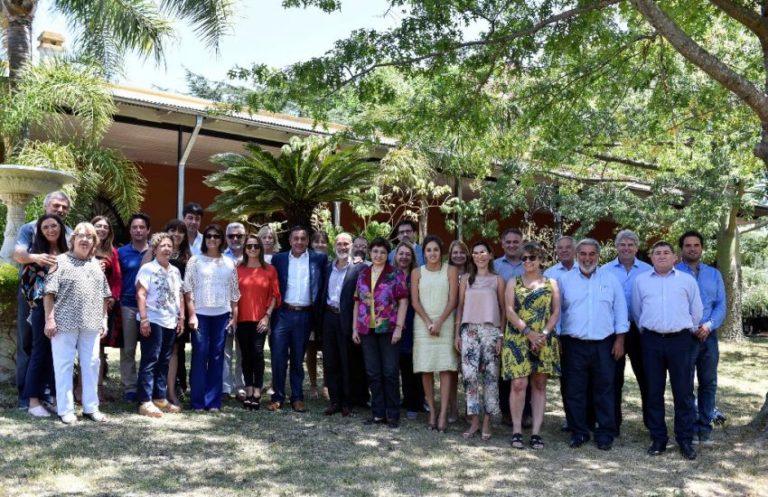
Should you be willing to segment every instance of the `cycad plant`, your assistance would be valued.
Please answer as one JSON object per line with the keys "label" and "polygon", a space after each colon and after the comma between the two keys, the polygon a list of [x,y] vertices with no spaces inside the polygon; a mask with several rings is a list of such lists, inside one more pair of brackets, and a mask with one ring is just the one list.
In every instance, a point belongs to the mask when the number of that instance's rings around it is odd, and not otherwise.
{"label": "cycad plant", "polygon": [[283,212],[290,227],[297,224],[309,226],[312,213],[320,203],[338,201],[349,201],[357,199],[361,190],[369,188],[373,185],[379,170],[378,165],[366,160],[367,148],[360,146],[340,148],[340,138],[309,137],[303,140],[294,136],[282,149],[280,154],[275,156],[253,144],[245,145],[247,154],[226,153],[213,156],[212,161],[225,169],[207,176],[205,183],[221,191],[210,208],[221,218],[234,218],[245,219],[254,215]]}
{"label": "cycad plant", "polygon": [[[118,214],[124,219],[137,209],[143,200],[144,180],[136,166],[116,151],[102,148],[100,142],[112,123],[112,118],[115,108],[107,82],[103,79],[99,68],[60,59],[47,59],[36,65],[27,65],[21,72],[12,93],[4,84],[5,91],[0,93],[0,162],[43,167],[50,167],[74,172],[78,181],[69,189],[74,198],[73,220],[89,218],[92,201],[99,196],[106,198],[113,204]],[[45,140],[30,140],[26,135],[27,128],[37,135],[45,136]]]}

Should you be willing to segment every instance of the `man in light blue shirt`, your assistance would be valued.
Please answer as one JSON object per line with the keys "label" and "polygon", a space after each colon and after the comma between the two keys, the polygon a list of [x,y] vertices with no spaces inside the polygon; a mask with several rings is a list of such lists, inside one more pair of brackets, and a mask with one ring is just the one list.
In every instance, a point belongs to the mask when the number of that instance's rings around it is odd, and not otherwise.
{"label": "man in light blue shirt", "polygon": [[578,265],[575,260],[575,241],[573,237],[565,235],[558,238],[555,247],[558,262],[543,272],[545,277],[558,280],[563,276],[574,269],[578,269]]}
{"label": "man in light blue shirt", "polygon": [[[561,335],[563,346],[563,376],[568,378],[565,384],[569,425],[572,431],[570,446],[574,448],[579,447],[589,440],[588,409],[593,406],[597,423],[594,433],[598,449],[611,450],[616,428],[614,401],[614,382],[616,363],[624,354],[624,336],[629,328],[627,304],[619,281],[606,269],[597,269],[600,250],[600,244],[595,239],[583,239],[575,246],[580,269],[565,273],[559,280],[561,299]],[[593,405],[587,406],[590,399]]]}
{"label": "man in light blue shirt", "polygon": [[646,406],[647,390],[642,359],[640,334],[632,315],[631,304],[632,289],[635,279],[638,275],[652,270],[652,266],[640,260],[636,257],[640,244],[638,236],[631,230],[623,230],[616,234],[615,243],[618,255],[615,259],[601,266],[613,274],[621,283],[630,315],[630,329],[625,338],[625,355],[617,363],[614,386],[617,432],[619,433],[623,419],[622,410],[622,397],[626,359],[627,354],[631,363],[633,372],[640,390],[643,421],[647,428],[647,410]]}
{"label": "man in light blue shirt", "polygon": [[505,283],[514,278],[522,275],[524,271],[522,263],[520,260],[520,249],[522,244],[523,238],[522,232],[517,228],[508,228],[501,234],[501,243],[504,255],[498,258],[494,262],[494,270],[504,279]]}
{"label": "man in light blue shirt", "polygon": [[719,356],[717,329],[721,327],[726,317],[726,299],[723,278],[718,270],[701,262],[704,246],[703,236],[695,231],[688,231],[679,238],[682,260],[675,267],[681,271],[688,273],[696,279],[699,287],[703,308],[703,314],[695,334],[698,340],[692,355],[693,368],[698,380],[697,404],[698,414],[694,430],[694,443],[699,442],[705,444],[711,443],[712,423],[715,416],[715,401],[717,385],[717,371]]}
{"label": "man in light blue shirt", "polygon": [[697,456],[692,444],[696,416],[693,398],[693,370],[691,357],[698,342],[697,332],[703,313],[703,309],[698,285],[695,279],[685,272],[675,269],[676,256],[669,242],[661,241],[653,245],[652,252],[653,271],[642,273],[635,280],[632,295],[632,315],[636,317],[641,333],[643,361],[648,390],[647,395],[648,424],[652,443],[648,450],[649,455],[659,455],[665,451],[668,439],[665,418],[664,392],[668,372],[674,400],[674,429],[677,442],[684,459],[694,460]]}
{"label": "man in light blue shirt", "polygon": [[[416,241],[418,226],[414,221],[408,220],[401,220],[395,227],[394,231],[396,235],[397,242],[407,242],[412,245],[416,256],[416,263],[418,267],[424,264],[423,249]],[[395,260],[394,260],[396,249],[389,252],[388,261],[390,264],[395,265]],[[396,242],[393,246],[397,246]]]}

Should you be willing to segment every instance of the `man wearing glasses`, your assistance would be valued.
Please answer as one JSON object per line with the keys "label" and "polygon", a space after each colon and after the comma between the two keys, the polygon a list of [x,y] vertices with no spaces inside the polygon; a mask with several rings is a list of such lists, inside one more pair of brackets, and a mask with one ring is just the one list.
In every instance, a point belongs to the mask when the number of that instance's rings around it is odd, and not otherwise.
{"label": "man wearing glasses", "polygon": [[138,328],[136,318],[138,307],[136,296],[136,277],[142,264],[142,260],[145,253],[149,248],[148,239],[150,231],[150,217],[143,213],[134,213],[129,220],[129,230],[131,241],[118,249],[118,253],[122,276],[122,285],[120,301],[121,307],[121,317],[123,340],[123,346],[120,350],[120,373],[124,391],[124,400],[131,402],[136,401],[137,375],[135,356],[138,337]]}
{"label": "man wearing glasses", "polygon": [[[224,351],[223,388],[223,393],[230,396],[234,391],[238,400],[245,400],[244,380],[242,370],[242,354],[239,345],[235,347],[234,333],[228,333],[226,339]],[[226,236],[228,248],[223,252],[223,255],[230,258],[236,266],[241,263],[243,254],[246,231],[244,225],[237,222],[227,224],[226,231]],[[233,348],[236,354],[235,370],[233,375],[232,368]]]}
{"label": "man wearing glasses", "polygon": [[[420,266],[424,264],[424,260],[422,247],[416,242],[417,232],[417,223],[411,220],[401,220],[396,226],[394,232],[398,242],[408,242],[413,246],[416,257],[417,266]],[[396,249],[389,252],[388,262],[393,265],[395,264],[394,260]]]}

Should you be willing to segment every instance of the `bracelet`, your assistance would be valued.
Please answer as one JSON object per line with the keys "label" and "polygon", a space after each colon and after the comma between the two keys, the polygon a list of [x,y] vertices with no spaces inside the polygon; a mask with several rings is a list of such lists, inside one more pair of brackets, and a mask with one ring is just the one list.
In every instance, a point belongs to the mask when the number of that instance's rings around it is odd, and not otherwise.
{"label": "bracelet", "polygon": [[526,326],[525,327],[521,332],[524,336],[528,336],[533,330],[530,327]]}
{"label": "bracelet", "polygon": [[141,323],[149,322],[149,319],[147,318],[143,318],[140,320],[140,324]]}

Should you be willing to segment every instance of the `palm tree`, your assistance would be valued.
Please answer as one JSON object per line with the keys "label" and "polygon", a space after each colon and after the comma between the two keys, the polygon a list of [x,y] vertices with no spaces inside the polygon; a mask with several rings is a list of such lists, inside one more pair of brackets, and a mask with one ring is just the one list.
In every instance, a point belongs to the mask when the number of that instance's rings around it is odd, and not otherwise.
{"label": "palm tree", "polygon": [[[118,68],[123,54],[132,51],[144,56],[151,56],[159,63],[163,58],[163,44],[173,33],[172,18],[191,22],[200,37],[218,51],[218,41],[228,28],[234,6],[234,0],[163,0],[158,3],[151,0],[51,0],[51,7],[65,15],[73,28],[80,33],[77,42],[81,54],[101,64],[109,70]],[[30,59],[31,49],[31,30],[39,0],[0,0],[0,16],[4,22],[7,51],[11,83],[15,81],[19,72]]]}
{"label": "palm tree", "polygon": [[[70,191],[75,199],[74,219],[89,219],[92,203],[99,195],[109,200],[123,220],[137,210],[142,201],[145,181],[137,167],[116,151],[100,147],[101,140],[111,125],[115,108],[108,83],[103,79],[99,68],[55,58],[45,60],[39,64],[25,66],[19,74],[15,92],[0,94],[0,163],[11,162],[24,165],[51,167],[70,171],[76,175],[77,181]],[[34,130],[45,130],[46,141],[27,140],[20,131],[28,127]]]}
{"label": "palm tree", "polygon": [[336,138],[309,137],[303,140],[294,136],[277,157],[253,144],[246,144],[247,155],[230,153],[213,155],[212,161],[225,169],[207,176],[204,183],[221,191],[210,208],[220,217],[241,219],[260,214],[284,213],[290,226],[298,224],[309,226],[313,211],[320,203],[338,201],[349,201],[357,199],[360,191],[373,185],[379,170],[378,165],[365,160],[367,150],[360,146],[344,149],[338,147],[340,140]]}

